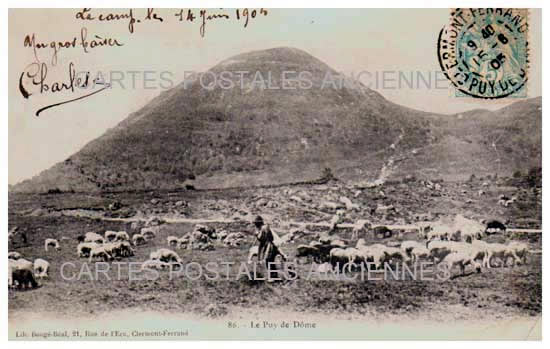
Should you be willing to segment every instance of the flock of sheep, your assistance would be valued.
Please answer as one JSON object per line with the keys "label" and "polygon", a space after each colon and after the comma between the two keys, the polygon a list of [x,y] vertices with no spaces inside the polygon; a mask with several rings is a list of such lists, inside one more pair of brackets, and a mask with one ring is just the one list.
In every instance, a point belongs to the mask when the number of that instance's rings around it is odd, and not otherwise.
{"label": "flock of sheep", "polygon": [[[99,259],[106,261],[134,256],[135,252],[134,248],[140,245],[146,244],[148,240],[155,238],[157,227],[146,227],[141,229],[140,233],[133,234],[132,240],[126,231],[112,231],[108,230],[102,235],[92,232],[88,232],[77,237],[78,243],[76,250],[78,258],[88,258],[89,263]],[[8,253],[8,286],[22,288],[36,288],[38,285],[36,278],[47,278],[50,267],[50,263],[42,258],[37,258],[34,262],[24,259],[20,252],[13,251]],[[52,248],[58,251],[61,249],[60,242],[56,239],[48,238],[44,240],[44,248],[46,252]],[[62,241],[69,239],[63,236]]]}
{"label": "flock of sheep", "polygon": [[[340,269],[347,265],[365,265],[369,268],[381,268],[385,263],[410,262],[429,260],[435,263],[446,263],[450,269],[458,265],[463,275],[466,266],[470,265],[479,272],[483,268],[491,268],[498,259],[500,265],[507,266],[509,259],[513,259],[513,265],[525,263],[529,249],[527,244],[521,242],[513,241],[507,244],[486,242],[482,240],[486,235],[506,228],[501,224],[484,224],[458,215],[451,220],[432,222],[420,222],[416,224],[419,241],[413,240],[398,242],[367,244],[365,238],[370,231],[375,237],[389,237],[387,227],[373,227],[368,220],[359,220],[353,225],[351,240],[344,239],[335,234],[324,234],[306,245],[297,245],[295,257],[311,259],[315,262],[322,264],[325,269]],[[149,259],[142,263],[142,269],[165,269],[182,264],[182,259],[172,248],[181,249],[212,250],[214,239],[225,246],[234,247],[239,246],[246,242],[246,236],[239,232],[217,231],[203,225],[196,225],[194,230],[180,237],[169,235],[166,239],[169,248],[161,248],[150,253]],[[104,236],[91,231],[78,237],[77,254],[79,258],[87,258],[89,262],[99,259],[106,261],[134,256],[136,248],[157,237],[159,229],[158,222],[153,226],[147,225],[131,237],[124,231],[105,231]],[[50,265],[46,260],[39,258],[32,262],[23,258],[19,252],[9,252],[9,287],[38,287],[35,278],[47,278]],[[295,241],[297,237],[305,235],[305,227],[299,227],[280,237],[274,231],[274,242],[283,260],[289,259],[280,247],[286,244]],[[45,252],[52,248],[60,250],[60,241],[48,237],[44,242]],[[341,215],[337,213],[330,223],[329,231],[335,233],[341,220]],[[256,245],[249,249],[249,263],[258,254]],[[355,245],[351,245],[350,241],[356,241]]]}
{"label": "flock of sheep", "polygon": [[[88,232],[77,237],[78,243],[76,250],[78,258],[87,258],[90,263],[97,260],[109,261],[134,256],[136,248],[147,243],[157,237],[159,229],[158,222],[151,226],[147,226],[152,222],[147,222],[145,227],[141,228],[139,233],[133,234],[131,238],[126,231],[115,231],[107,230],[103,235],[93,232]],[[246,236],[240,232],[229,232],[222,230],[217,233],[215,229],[200,225],[196,225],[194,230],[180,237],[170,236],[166,238],[168,246],[180,249],[212,250],[214,239],[226,246],[237,247],[246,242]],[[8,282],[9,287],[28,288],[37,288],[36,278],[48,277],[50,265],[46,260],[40,258],[35,260],[34,263],[24,259],[20,253],[13,251],[8,254],[9,268],[8,272],[9,278]],[[178,253],[169,248],[161,248],[151,252],[148,259],[142,263],[141,269],[166,269],[182,264],[182,260]],[[46,253],[49,249],[60,250],[60,242],[56,239],[48,238],[43,241]],[[68,239],[64,237],[62,241]]]}
{"label": "flock of sheep", "polygon": [[[485,242],[482,238],[506,227],[496,222],[485,224],[457,215],[453,220],[417,223],[418,237],[420,241],[412,240],[397,242],[390,242],[386,245],[379,243],[368,245],[364,238],[359,238],[354,246],[350,246],[349,241],[341,238],[336,235],[331,236],[327,235],[310,242],[310,244],[297,246],[297,257],[304,257],[313,259],[316,263],[321,263],[323,269],[340,268],[364,264],[368,267],[380,268],[386,263],[393,264],[397,262],[415,262],[421,260],[429,260],[436,264],[445,263],[452,270],[455,266],[459,266],[461,274],[465,274],[465,267],[470,265],[480,272],[482,267],[491,268],[497,260],[501,266],[507,266],[509,260],[513,259],[513,265],[525,263],[529,248],[526,243],[513,241],[506,244]],[[369,230],[375,235],[379,235],[367,220],[360,220],[354,225],[352,239],[356,239],[363,234],[368,234]],[[337,227],[337,219],[333,219],[331,229]]]}

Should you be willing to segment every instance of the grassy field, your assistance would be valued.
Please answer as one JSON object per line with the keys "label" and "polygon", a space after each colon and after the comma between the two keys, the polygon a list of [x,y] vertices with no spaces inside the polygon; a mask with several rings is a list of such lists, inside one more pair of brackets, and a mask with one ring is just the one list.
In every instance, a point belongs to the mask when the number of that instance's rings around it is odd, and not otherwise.
{"label": "grassy field", "polygon": [[[112,194],[9,194],[9,228],[16,226],[27,233],[29,240],[25,246],[18,240],[8,250],[20,252],[26,259],[44,258],[51,263],[50,278],[42,280],[39,288],[27,291],[9,291],[9,317],[14,318],[26,313],[56,313],[86,316],[120,310],[149,310],[159,312],[186,313],[209,317],[233,316],[247,307],[314,314],[348,314],[373,318],[386,318],[390,316],[432,318],[438,320],[468,318],[495,318],[540,315],[542,307],[541,279],[541,254],[530,254],[527,265],[486,270],[479,274],[468,271],[467,275],[446,281],[395,280],[391,281],[307,280],[305,276],[312,265],[302,259],[297,266],[298,280],[270,283],[238,277],[239,263],[246,261],[249,247],[254,244],[253,228],[249,222],[256,214],[262,214],[277,232],[283,234],[293,227],[290,222],[327,222],[334,212],[319,207],[319,201],[328,200],[337,202],[339,196],[346,195],[359,205],[359,210],[346,213],[345,222],[352,222],[362,216],[379,223],[410,223],[426,214],[434,219],[442,213],[460,213],[473,218],[486,217],[508,217],[508,226],[516,226],[530,217],[530,228],[540,223],[540,198],[528,191],[494,183],[487,187],[482,180],[473,183],[445,182],[439,191],[428,190],[420,183],[398,183],[359,192],[342,184],[246,190],[124,193]],[[218,271],[223,274],[221,262],[235,262],[230,268],[228,279],[210,280],[204,277],[197,280],[181,277],[170,278],[168,272],[162,272],[157,280],[145,280],[129,281],[127,264],[110,264],[111,270],[93,281],[84,274],[79,280],[65,280],[61,275],[61,266],[67,262],[74,263],[66,268],[69,274],[80,271],[86,260],[77,258],[77,236],[89,231],[122,230],[132,233],[131,222],[152,216],[173,219],[208,218],[229,220],[231,223],[211,223],[207,225],[233,232],[243,232],[247,237],[246,244],[233,248],[216,243],[214,251],[177,250],[185,263],[218,262]],[[194,223],[162,224],[158,236],[146,245],[138,247],[135,255],[119,262],[144,262],[153,250],[167,246],[166,237],[170,235],[180,236],[193,230]],[[297,244],[308,243],[326,227],[310,226],[307,235],[281,248],[293,261]],[[385,240],[379,240],[367,233],[366,241],[390,244],[416,238],[413,232],[403,232]],[[514,207],[503,208],[496,204],[499,195],[510,192],[521,196]],[[43,240],[49,237],[60,239],[61,251],[44,251]],[[522,236],[532,250],[541,250],[540,233]],[[395,213],[381,213],[376,210],[378,204],[395,205]],[[123,207],[117,211],[107,211],[108,204],[119,201]],[[343,229],[337,233],[344,238],[350,238],[350,229]],[[490,241],[508,241],[505,236],[491,236]],[[487,193],[482,196],[475,195],[481,188]]]}

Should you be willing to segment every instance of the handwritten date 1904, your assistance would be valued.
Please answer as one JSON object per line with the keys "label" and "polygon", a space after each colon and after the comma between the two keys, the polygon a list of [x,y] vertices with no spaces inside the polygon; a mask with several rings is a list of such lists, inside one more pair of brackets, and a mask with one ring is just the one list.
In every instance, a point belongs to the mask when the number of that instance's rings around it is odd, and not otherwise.
{"label": "handwritten date 1904", "polygon": [[[231,13],[225,10],[221,9],[213,13],[210,9],[200,9],[197,16],[193,9],[188,9],[186,13],[182,8],[174,15],[181,21],[194,22],[197,18],[200,23],[200,33],[201,37],[205,36],[207,22],[222,20],[228,20],[232,19]],[[268,12],[266,9],[262,8],[257,10],[245,8],[246,9],[235,9],[235,17],[237,21],[244,21],[244,28],[248,27],[250,20],[260,16],[267,16]]]}

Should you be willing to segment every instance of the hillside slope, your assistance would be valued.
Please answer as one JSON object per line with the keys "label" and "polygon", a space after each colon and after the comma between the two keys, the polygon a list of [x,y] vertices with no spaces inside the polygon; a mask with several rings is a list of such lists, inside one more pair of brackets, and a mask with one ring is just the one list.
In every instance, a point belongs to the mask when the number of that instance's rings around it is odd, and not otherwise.
{"label": "hillside slope", "polygon": [[[84,147],[71,157],[36,176],[13,187],[14,191],[46,191],[53,188],[80,191],[109,191],[182,187],[187,179],[195,177],[213,187],[291,182],[319,177],[325,167],[330,167],[339,177],[357,180],[375,179],[387,168],[389,177],[412,173],[443,175],[466,171],[491,173],[498,169],[513,171],[518,167],[533,166],[540,162],[541,126],[540,99],[519,102],[498,112],[474,111],[462,118],[420,112],[394,104],[359,83],[347,80],[321,61],[301,50],[290,48],[276,48],[242,54],[223,61],[208,71],[161,94],[142,109],[130,115],[118,125]],[[295,81],[283,85],[282,77],[283,71],[308,72],[309,89]],[[234,83],[234,88],[204,88],[200,82],[201,76],[205,86],[215,80]],[[491,138],[497,139],[497,148],[503,154],[495,164]],[[326,84],[327,74],[337,79],[346,83],[335,86]],[[247,71],[241,82],[238,72]]]}

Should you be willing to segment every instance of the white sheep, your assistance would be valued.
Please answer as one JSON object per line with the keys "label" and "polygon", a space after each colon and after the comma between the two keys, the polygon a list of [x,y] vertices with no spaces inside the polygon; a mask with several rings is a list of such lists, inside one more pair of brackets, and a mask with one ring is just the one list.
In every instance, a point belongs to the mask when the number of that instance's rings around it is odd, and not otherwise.
{"label": "white sheep", "polygon": [[441,240],[448,240],[453,230],[454,229],[444,224],[438,223],[434,223],[431,225],[431,229],[426,235],[428,240],[438,239]]}
{"label": "white sheep", "polygon": [[114,231],[107,230],[104,235],[106,241],[113,241],[116,237],[118,232]]}
{"label": "white sheep", "polygon": [[118,231],[120,232],[117,232],[115,237],[115,241],[130,241],[130,238],[127,232],[123,231]]}
{"label": "white sheep", "polygon": [[22,270],[24,270],[23,269],[32,271],[34,270],[34,266],[32,262],[22,258],[21,258],[17,260],[9,260],[9,263],[12,265],[16,266],[17,269]]}
{"label": "white sheep", "polygon": [[8,253],[8,259],[14,260],[18,260],[18,259],[22,258],[22,256],[19,252],[13,251]]}
{"label": "white sheep", "polygon": [[384,261],[394,262],[397,260],[402,261],[406,261],[409,259],[408,258],[403,252],[400,248],[387,246],[384,250]]}
{"label": "white sheep", "polygon": [[153,260],[158,260],[169,263],[173,262],[182,264],[182,260],[179,255],[175,252],[171,250],[165,248],[161,248],[160,250],[154,251],[150,253],[150,259]]}
{"label": "white sheep", "polygon": [[34,268],[33,263],[27,260],[21,258],[17,260],[8,259],[8,287],[14,287],[14,281],[18,281],[19,287],[27,286],[30,282],[32,288],[38,287],[38,285],[34,277]]}
{"label": "white sheep", "polygon": [[146,239],[145,238],[142,234],[137,233],[132,236],[132,241],[135,246],[141,245],[146,243]]}
{"label": "white sheep", "polygon": [[132,248],[130,242],[126,241],[118,241],[111,243],[111,247],[110,245],[111,250],[106,250],[114,257],[128,257],[133,256],[135,252]]}
{"label": "white sheep", "polygon": [[449,241],[429,241],[426,247],[427,247],[434,262],[438,263],[442,261],[448,254],[456,252],[467,255],[474,261],[481,260],[484,267],[487,263],[487,249],[483,242],[479,240],[475,240],[475,242],[469,243]]}
{"label": "white sheep", "polygon": [[515,241],[511,241],[508,246],[514,252],[517,257],[521,260],[522,264],[525,264],[527,259],[527,254],[529,251],[529,247],[526,243]]}
{"label": "white sheep", "polygon": [[341,270],[346,264],[349,266],[353,263],[355,263],[358,258],[359,251],[355,248],[332,248],[329,253],[330,263],[334,266],[338,266]]}
{"label": "white sheep", "polygon": [[337,210],[335,214],[331,219],[331,220],[329,224],[329,232],[330,232],[334,231],[337,227],[337,225],[343,221],[343,216],[344,218],[345,212],[342,210]]}
{"label": "white sheep", "polygon": [[362,243],[356,247],[357,251],[354,259],[359,263],[363,263],[367,265],[370,263],[374,264],[374,267],[377,268],[381,267],[384,261],[385,257],[385,250],[386,246],[379,244],[375,244],[368,246]]}
{"label": "white sheep", "polygon": [[443,263],[447,264],[450,273],[452,274],[452,270],[454,266],[458,265],[461,271],[461,275],[464,275],[465,271],[465,266],[470,264],[473,265],[476,271],[479,272],[481,271],[481,264],[473,260],[469,254],[465,252],[452,252],[445,257],[442,262]]}
{"label": "white sheep", "polygon": [[430,251],[424,246],[414,246],[410,252],[411,258],[412,261],[415,262],[421,259],[426,259],[430,257]]}
{"label": "white sheep", "polygon": [[176,236],[168,236],[167,238],[167,242],[169,246],[176,245],[178,245],[179,238]]}
{"label": "white sheep", "polygon": [[92,242],[96,243],[103,244],[105,240],[102,236],[96,233],[92,232],[87,232],[84,237],[84,242]]}
{"label": "white sheep", "polygon": [[154,269],[161,270],[166,269],[170,267],[170,263],[163,262],[159,260],[147,260],[141,264],[141,271],[143,271],[149,269]]}
{"label": "white sheep", "polygon": [[48,238],[45,241],[44,245],[45,247],[45,251],[48,251],[48,247],[51,246],[55,248],[55,250],[60,250],[60,246],[58,241],[56,239]]}
{"label": "white sheep", "polygon": [[407,257],[408,258],[412,258],[412,250],[419,247],[421,248],[425,248],[425,244],[420,243],[420,242],[410,240],[408,241],[403,241],[400,246],[401,250],[404,252]]}
{"label": "white sheep", "polygon": [[356,221],[353,227],[351,239],[357,239],[359,235],[359,233],[364,232],[366,232],[372,225],[370,221],[365,219],[361,219]]}
{"label": "white sheep", "polygon": [[94,258],[103,258],[104,261],[108,261],[113,259],[112,255],[108,252],[110,250],[110,246],[99,245],[91,249],[89,257],[89,263],[91,263],[92,262]]}
{"label": "white sheep", "polygon": [[35,273],[36,277],[41,278],[48,277],[49,267],[50,269],[50,263],[43,259],[38,258],[34,260],[33,268]]}
{"label": "white sheep", "polygon": [[427,239],[427,235],[430,230],[431,230],[434,223],[432,222],[426,221],[416,222],[416,226],[418,230],[418,237],[421,239]]}
{"label": "white sheep", "polygon": [[514,246],[511,247],[504,244],[496,243],[489,243],[485,245],[487,245],[488,257],[487,255],[488,264],[488,268],[491,268],[491,262],[495,257],[501,260],[501,266],[507,266],[507,261],[510,256],[514,259],[514,263],[521,264],[521,259],[516,255]]}
{"label": "white sheep", "polygon": [[86,258],[90,256],[90,254],[91,250],[99,246],[101,246],[100,245],[94,242],[82,242],[77,245],[77,254],[79,258]]}
{"label": "white sheep", "polygon": [[144,236],[146,240],[150,240],[156,237],[156,229],[154,229],[150,227],[146,227],[141,229],[140,234],[142,234]]}

